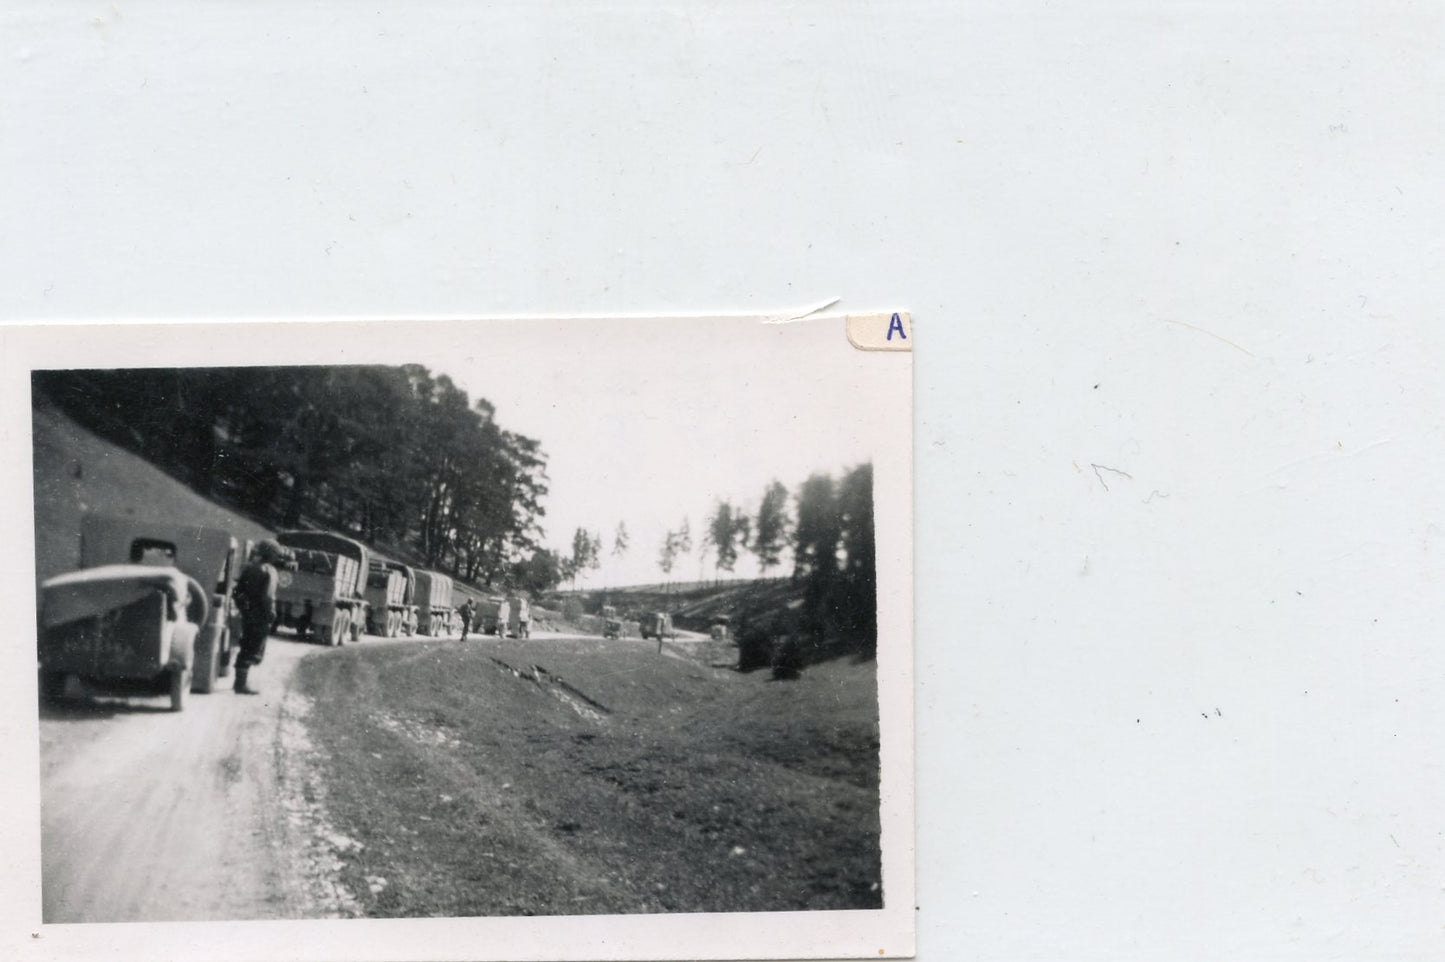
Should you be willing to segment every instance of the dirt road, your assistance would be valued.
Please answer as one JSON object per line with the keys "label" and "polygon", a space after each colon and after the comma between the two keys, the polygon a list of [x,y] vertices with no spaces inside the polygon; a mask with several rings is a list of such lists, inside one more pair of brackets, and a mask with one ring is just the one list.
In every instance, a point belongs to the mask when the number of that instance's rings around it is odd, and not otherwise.
{"label": "dirt road", "polygon": [[[64,700],[42,704],[40,715],[43,919],[46,923],[272,919],[346,917],[355,913],[355,899],[337,881],[338,858],[354,843],[332,830],[325,812],[326,791],[306,731],[305,716],[312,708],[290,683],[301,657],[348,657],[349,648],[328,649],[276,635],[269,642],[264,663],[251,677],[264,694],[248,698],[231,693],[229,678],[211,695],[191,695],[183,713],[169,712],[167,696],[126,698],[71,691]],[[413,639],[366,639],[365,646],[413,644]],[[537,640],[571,636],[538,631]]]}
{"label": "dirt road", "polygon": [[297,788],[297,751],[287,741],[288,681],[303,654],[340,654],[277,637],[269,643],[264,664],[252,674],[263,695],[242,697],[229,691],[229,678],[211,695],[192,695],[182,714],[168,712],[168,698],[114,698],[81,694],[42,706],[40,721],[43,844],[42,855],[43,917],[46,922],[193,920],[313,917],[332,914],[307,883],[297,857],[305,848],[290,796]]}

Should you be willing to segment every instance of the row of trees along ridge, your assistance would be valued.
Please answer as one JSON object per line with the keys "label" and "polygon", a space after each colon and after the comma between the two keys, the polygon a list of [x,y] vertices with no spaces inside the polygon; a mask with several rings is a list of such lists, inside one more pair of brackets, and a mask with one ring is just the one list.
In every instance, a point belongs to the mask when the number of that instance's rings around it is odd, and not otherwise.
{"label": "row of trees along ridge", "polygon": [[[716,502],[701,540],[700,557],[710,550],[716,574],[733,571],[744,549],[753,554],[763,575],[782,564],[789,551],[793,562],[792,580],[802,586],[806,628],[824,636],[873,635],[876,623],[876,569],[872,463],[862,463],[845,471],[840,480],[827,473],[813,473],[792,496],[780,481],[774,480],[764,490],[755,513],[725,500]],[[601,565],[602,537],[580,526],[574,533],[571,555],[558,561],[562,576],[576,587],[578,579]],[[678,528],[667,532],[659,548],[658,568],[669,580],[681,558],[691,553],[694,545],[690,522],[686,517]],[[611,554],[615,557],[626,553],[630,543],[625,523],[618,523]]]}

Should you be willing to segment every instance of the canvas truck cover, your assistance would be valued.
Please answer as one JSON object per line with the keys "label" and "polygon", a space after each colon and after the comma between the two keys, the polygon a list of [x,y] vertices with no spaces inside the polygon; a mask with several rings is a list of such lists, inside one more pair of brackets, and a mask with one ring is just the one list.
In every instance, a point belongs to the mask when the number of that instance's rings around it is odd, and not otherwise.
{"label": "canvas truck cover", "polygon": [[415,587],[414,602],[420,609],[429,609],[431,605],[430,600],[433,596],[434,576],[431,572],[421,569],[415,569]]}
{"label": "canvas truck cover", "polygon": [[328,532],[312,531],[287,531],[278,534],[276,540],[284,546],[295,549],[306,549],[325,552],[347,558],[354,562],[354,566],[348,566],[350,578],[345,584],[345,591],[340,597],[360,599],[365,596],[367,575],[370,567],[370,552],[364,545],[352,539]]}
{"label": "canvas truck cover", "polygon": [[283,571],[278,580],[278,599],[311,596],[328,601],[347,601],[356,598],[351,592],[359,579],[357,563],[353,558],[319,549],[305,548],[292,548],[296,563],[295,571]]}
{"label": "canvas truck cover", "polygon": [[406,578],[404,573],[380,561],[372,561],[367,580],[367,598],[374,606],[389,607],[403,605],[406,592]]}
{"label": "canvas truck cover", "polygon": [[418,605],[431,609],[445,609],[451,607],[453,582],[450,577],[439,573],[427,571],[417,571],[417,588],[416,599]]}
{"label": "canvas truck cover", "polygon": [[[140,564],[142,559],[154,554],[163,559],[166,545],[175,550],[168,566],[173,566],[197,581],[212,594],[229,594],[227,581],[237,576],[239,571],[226,569],[239,542],[229,532],[219,529],[92,514],[85,514],[81,526],[81,568],[90,568],[102,565]],[[243,558],[235,558],[231,568],[238,568]]]}
{"label": "canvas truck cover", "polygon": [[403,594],[398,604],[411,605],[416,603],[416,571],[411,567],[403,563],[389,560],[381,560],[379,563],[400,573],[404,579]]}

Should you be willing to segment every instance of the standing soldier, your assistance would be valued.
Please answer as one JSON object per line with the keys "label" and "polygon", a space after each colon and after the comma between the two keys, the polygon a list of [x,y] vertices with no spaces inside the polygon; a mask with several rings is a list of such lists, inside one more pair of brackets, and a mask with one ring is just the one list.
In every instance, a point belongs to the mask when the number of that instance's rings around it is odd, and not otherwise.
{"label": "standing soldier", "polygon": [[465,641],[471,626],[474,612],[473,600],[469,598],[461,607],[459,610],[461,621],[461,640]]}
{"label": "standing soldier", "polygon": [[250,668],[261,663],[269,633],[275,618],[278,566],[284,563],[286,553],[277,542],[265,538],[253,548],[248,563],[237,580],[233,596],[242,619],[242,635],[239,652],[235,662],[235,677],[234,692],[241,694],[260,694],[248,685],[248,676]]}

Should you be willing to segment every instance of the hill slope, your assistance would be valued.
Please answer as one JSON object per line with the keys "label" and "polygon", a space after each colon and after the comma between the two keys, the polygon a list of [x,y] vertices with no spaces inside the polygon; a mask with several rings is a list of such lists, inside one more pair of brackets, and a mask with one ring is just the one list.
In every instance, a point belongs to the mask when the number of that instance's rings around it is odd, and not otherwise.
{"label": "hill slope", "polygon": [[79,566],[80,519],[86,511],[222,528],[247,539],[270,536],[265,528],[203,497],[143,459],[85,430],[43,400],[32,407],[33,435],[36,569],[41,580]]}

